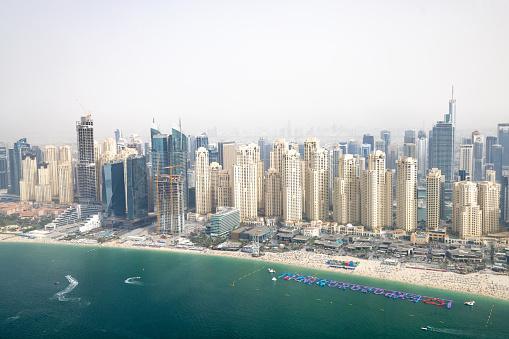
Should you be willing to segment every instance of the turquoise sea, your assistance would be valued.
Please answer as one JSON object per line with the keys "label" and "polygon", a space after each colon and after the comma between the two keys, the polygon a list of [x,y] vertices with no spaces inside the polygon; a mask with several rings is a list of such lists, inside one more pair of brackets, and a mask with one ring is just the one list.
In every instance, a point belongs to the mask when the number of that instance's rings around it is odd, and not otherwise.
{"label": "turquoise sea", "polygon": [[[509,338],[509,302],[457,292],[435,289],[332,272],[327,272],[239,259],[141,250],[61,245],[0,243],[0,338],[351,338],[453,338],[458,337]],[[284,272],[316,275],[320,278],[365,285],[454,300],[452,308],[411,302],[357,291],[311,285],[280,279],[272,282],[268,267],[275,268],[277,277]],[[463,301],[476,300],[474,307],[464,306]],[[421,331],[421,326],[434,326],[435,331]]]}

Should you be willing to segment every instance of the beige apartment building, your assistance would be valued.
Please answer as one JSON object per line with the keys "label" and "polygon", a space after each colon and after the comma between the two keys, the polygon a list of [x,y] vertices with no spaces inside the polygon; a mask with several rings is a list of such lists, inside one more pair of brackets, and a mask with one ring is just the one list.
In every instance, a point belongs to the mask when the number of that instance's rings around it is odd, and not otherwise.
{"label": "beige apartment building", "polygon": [[396,227],[410,232],[415,232],[417,228],[417,213],[418,209],[417,202],[417,159],[410,157],[402,157],[397,162],[397,173],[398,173],[396,185]]}
{"label": "beige apartment building", "polygon": [[427,231],[435,231],[439,229],[440,223],[440,217],[441,191],[441,179],[442,181],[441,171],[436,168],[431,169],[426,177],[426,227]]}

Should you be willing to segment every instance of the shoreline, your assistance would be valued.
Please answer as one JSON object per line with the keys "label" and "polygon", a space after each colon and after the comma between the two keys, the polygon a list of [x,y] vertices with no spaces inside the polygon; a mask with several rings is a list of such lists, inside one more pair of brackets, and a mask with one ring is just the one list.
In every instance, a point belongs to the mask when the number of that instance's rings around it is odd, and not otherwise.
{"label": "shoreline", "polygon": [[[418,266],[419,265],[400,263],[396,266],[381,265],[381,261],[372,261],[346,256],[331,256],[302,251],[296,252],[275,253],[267,252],[262,257],[252,257],[250,253],[224,251],[207,249],[201,251],[167,247],[136,246],[137,242],[129,241],[122,243],[107,242],[102,244],[96,243],[86,243],[68,242],[45,239],[29,239],[13,235],[0,234],[0,243],[28,243],[72,245],[95,247],[119,248],[194,254],[252,260],[292,266],[323,271],[333,272],[379,279],[444,290],[468,293],[509,301],[509,275],[496,275],[475,273],[467,275],[460,275],[450,272],[432,271],[404,268],[408,265]],[[340,270],[328,266],[325,260],[339,260],[361,262],[355,270]]]}

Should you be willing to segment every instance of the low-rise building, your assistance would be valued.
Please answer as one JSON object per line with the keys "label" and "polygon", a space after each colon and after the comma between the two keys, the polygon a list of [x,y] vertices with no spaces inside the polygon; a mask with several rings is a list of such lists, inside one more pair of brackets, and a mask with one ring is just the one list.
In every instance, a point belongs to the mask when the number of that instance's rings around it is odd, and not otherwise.
{"label": "low-rise building", "polygon": [[223,236],[227,234],[236,228],[240,225],[240,213],[238,208],[230,207],[218,207],[216,213],[210,215],[210,223],[206,230],[207,234],[213,237]]}

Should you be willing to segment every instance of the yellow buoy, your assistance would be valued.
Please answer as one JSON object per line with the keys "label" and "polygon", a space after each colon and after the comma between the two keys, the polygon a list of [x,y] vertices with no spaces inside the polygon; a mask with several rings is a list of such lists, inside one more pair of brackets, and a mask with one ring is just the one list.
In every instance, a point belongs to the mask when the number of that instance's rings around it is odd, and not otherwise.
{"label": "yellow buoy", "polygon": [[322,300],[320,299],[315,299],[318,300]]}
{"label": "yellow buoy", "polygon": [[379,310],[383,311],[385,310],[381,309]]}
{"label": "yellow buoy", "polygon": [[408,315],[412,317],[414,316],[412,315]]}

